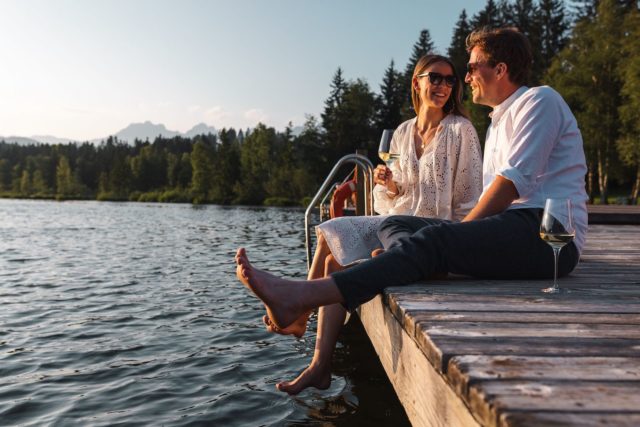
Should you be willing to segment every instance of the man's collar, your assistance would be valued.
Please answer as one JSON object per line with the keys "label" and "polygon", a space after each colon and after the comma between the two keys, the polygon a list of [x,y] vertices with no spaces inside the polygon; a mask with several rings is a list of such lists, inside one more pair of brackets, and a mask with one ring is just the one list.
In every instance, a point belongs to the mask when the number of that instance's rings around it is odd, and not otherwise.
{"label": "man's collar", "polygon": [[507,98],[501,103],[495,107],[489,115],[493,123],[497,123],[503,115],[513,103],[518,98],[527,90],[530,89],[526,86],[521,86],[516,90]]}

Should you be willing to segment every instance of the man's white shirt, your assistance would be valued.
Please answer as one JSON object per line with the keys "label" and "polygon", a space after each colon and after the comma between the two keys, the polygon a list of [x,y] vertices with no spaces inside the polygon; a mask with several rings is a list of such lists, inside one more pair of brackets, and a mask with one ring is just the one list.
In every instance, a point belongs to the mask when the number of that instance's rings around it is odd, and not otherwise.
{"label": "man's white shirt", "polygon": [[514,183],[520,197],[512,203],[509,209],[530,208],[543,208],[547,198],[567,198],[572,200],[574,226],[576,231],[575,243],[579,252],[583,249],[586,238],[588,219],[586,204],[588,199],[585,189],[585,177],[587,170],[581,135],[575,118],[563,98],[553,89],[547,86],[529,88],[522,86],[509,97],[493,109],[491,116],[492,122],[487,132],[483,165],[483,196],[498,174]]}

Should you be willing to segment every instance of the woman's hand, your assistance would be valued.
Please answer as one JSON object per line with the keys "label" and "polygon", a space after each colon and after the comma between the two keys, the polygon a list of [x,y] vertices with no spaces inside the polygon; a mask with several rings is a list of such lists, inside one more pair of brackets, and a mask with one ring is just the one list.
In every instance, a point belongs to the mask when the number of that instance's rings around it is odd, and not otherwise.
{"label": "woman's hand", "polygon": [[399,191],[396,184],[393,180],[393,175],[391,170],[387,166],[383,165],[377,165],[373,172],[374,183],[383,186],[387,187],[388,191],[397,195]]}

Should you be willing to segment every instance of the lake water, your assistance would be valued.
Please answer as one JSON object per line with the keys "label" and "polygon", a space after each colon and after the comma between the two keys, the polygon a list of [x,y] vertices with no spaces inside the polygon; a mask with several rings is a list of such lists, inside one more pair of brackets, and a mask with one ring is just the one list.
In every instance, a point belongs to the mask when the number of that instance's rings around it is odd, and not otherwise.
{"label": "lake water", "polygon": [[305,277],[306,267],[302,210],[161,204],[0,200],[0,424],[25,426],[198,425],[234,426],[285,425],[351,426],[356,425],[408,425],[408,421],[357,319],[346,326],[335,356],[332,387],[325,391],[310,389],[293,398],[275,390],[277,381],[294,378],[309,362],[315,338],[315,315],[306,336],[300,340],[268,334],[261,325],[262,305],[235,280],[233,256],[237,247],[244,246],[256,265],[290,277]]}

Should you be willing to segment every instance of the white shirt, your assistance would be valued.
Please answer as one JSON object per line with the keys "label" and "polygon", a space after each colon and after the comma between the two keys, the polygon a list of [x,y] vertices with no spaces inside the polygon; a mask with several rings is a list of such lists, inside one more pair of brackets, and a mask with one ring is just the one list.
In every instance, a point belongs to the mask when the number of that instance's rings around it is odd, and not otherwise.
{"label": "white shirt", "polygon": [[586,203],[588,199],[585,189],[585,177],[587,170],[581,135],[574,116],[559,93],[547,86],[533,88],[521,87],[492,111],[492,122],[487,132],[483,170],[483,196],[498,174],[514,183],[520,197],[512,203],[509,209],[528,208],[544,208],[546,198],[569,198],[572,202],[574,226],[576,231],[575,241],[577,249],[581,252],[586,240],[588,217]]}
{"label": "white shirt", "polygon": [[390,167],[400,192],[396,197],[390,197],[386,188],[377,184],[374,188],[374,210],[380,214],[399,215],[407,215],[455,220],[461,220],[475,205],[481,192],[482,160],[480,144],[475,129],[469,120],[461,116],[447,115],[442,120],[434,137],[418,160],[415,148],[414,133],[416,118],[404,122],[394,131],[390,151],[401,156]]}

